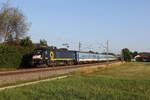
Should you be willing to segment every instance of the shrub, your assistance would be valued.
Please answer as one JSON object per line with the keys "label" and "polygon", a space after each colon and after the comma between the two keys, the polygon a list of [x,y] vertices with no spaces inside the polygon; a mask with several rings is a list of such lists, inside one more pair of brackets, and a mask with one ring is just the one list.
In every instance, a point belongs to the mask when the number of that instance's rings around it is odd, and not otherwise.
{"label": "shrub", "polygon": [[29,67],[30,67],[29,64],[31,56],[26,57],[28,56],[26,55],[30,55],[32,51],[32,48],[26,48],[19,46],[4,44],[0,44],[0,68],[8,67],[11,68],[9,67],[14,68]]}

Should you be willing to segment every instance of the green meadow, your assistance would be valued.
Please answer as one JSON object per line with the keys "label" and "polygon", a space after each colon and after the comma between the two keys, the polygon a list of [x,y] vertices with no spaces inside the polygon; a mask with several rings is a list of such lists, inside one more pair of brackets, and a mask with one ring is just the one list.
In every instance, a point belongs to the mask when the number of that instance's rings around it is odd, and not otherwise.
{"label": "green meadow", "polygon": [[[84,71],[80,71],[71,73],[73,75],[69,77],[64,79],[45,82],[34,85],[27,86],[11,89],[0,91],[0,100],[150,100],[150,63],[139,63],[134,62],[132,63],[127,63],[106,68],[100,69],[88,69]],[[87,72],[87,70],[92,70],[94,71]]]}

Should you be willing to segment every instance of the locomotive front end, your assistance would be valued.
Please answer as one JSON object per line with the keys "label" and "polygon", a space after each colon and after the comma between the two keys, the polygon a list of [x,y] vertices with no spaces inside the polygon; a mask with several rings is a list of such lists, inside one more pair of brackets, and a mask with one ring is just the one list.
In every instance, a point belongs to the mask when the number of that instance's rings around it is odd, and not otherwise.
{"label": "locomotive front end", "polygon": [[40,49],[35,49],[32,55],[32,62],[34,66],[38,65],[45,64],[47,63],[49,59],[48,50],[44,48],[38,48]]}

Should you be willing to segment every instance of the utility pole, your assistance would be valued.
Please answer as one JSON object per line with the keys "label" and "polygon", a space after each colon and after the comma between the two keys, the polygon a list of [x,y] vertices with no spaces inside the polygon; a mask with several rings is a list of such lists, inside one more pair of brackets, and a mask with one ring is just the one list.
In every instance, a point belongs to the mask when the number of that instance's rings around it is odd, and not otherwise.
{"label": "utility pole", "polygon": [[80,41],[79,42],[79,51],[81,51],[81,45],[82,45]]}
{"label": "utility pole", "polygon": [[[109,54],[109,42],[108,39],[105,45],[102,44],[102,46],[104,49],[104,53],[108,56]],[[107,58],[107,62],[109,62],[109,59],[107,56],[106,60]]]}
{"label": "utility pole", "polygon": [[121,61],[124,61],[124,54],[122,50],[121,53]]}
{"label": "utility pole", "polygon": [[[107,46],[106,45],[107,52],[107,57],[109,54],[109,42],[108,39],[106,44]],[[107,58],[107,62],[109,62],[109,58]]]}

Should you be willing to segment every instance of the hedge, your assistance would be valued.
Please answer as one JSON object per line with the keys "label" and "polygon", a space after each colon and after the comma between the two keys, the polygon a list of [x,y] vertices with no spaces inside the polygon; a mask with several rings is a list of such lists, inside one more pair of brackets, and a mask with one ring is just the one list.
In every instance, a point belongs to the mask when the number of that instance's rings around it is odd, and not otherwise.
{"label": "hedge", "polygon": [[30,65],[31,59],[31,53],[33,49],[34,48],[27,48],[19,46],[4,44],[0,44],[0,68],[22,68],[31,67],[31,63]]}

